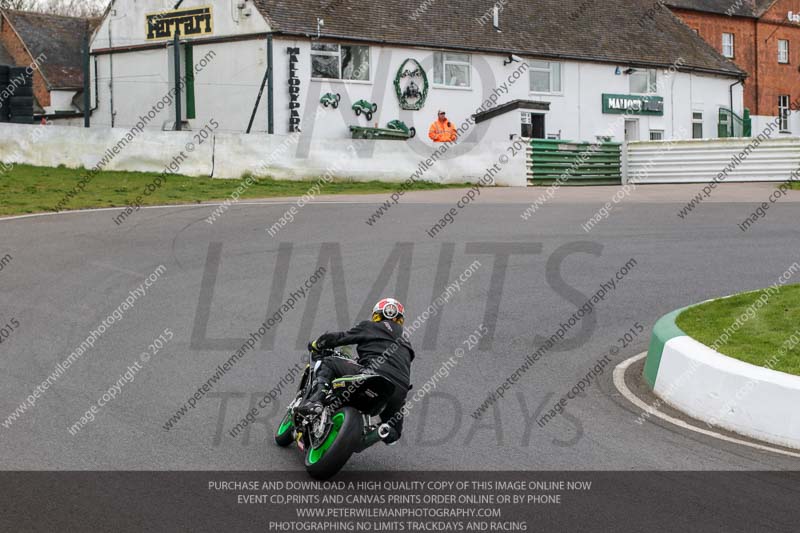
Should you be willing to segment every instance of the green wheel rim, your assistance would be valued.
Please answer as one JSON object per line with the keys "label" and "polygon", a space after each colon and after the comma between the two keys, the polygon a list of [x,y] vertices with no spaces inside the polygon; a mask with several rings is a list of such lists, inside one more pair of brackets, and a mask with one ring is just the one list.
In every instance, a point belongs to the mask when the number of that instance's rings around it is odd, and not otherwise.
{"label": "green wheel rim", "polygon": [[332,425],[326,439],[319,447],[310,449],[308,455],[308,460],[309,464],[315,464],[321,459],[336,439],[341,428],[345,420],[345,414],[342,412],[338,412],[332,419]]}
{"label": "green wheel rim", "polygon": [[280,436],[282,435],[292,427],[293,423],[291,418],[288,413],[287,413],[278,429],[277,435]]}

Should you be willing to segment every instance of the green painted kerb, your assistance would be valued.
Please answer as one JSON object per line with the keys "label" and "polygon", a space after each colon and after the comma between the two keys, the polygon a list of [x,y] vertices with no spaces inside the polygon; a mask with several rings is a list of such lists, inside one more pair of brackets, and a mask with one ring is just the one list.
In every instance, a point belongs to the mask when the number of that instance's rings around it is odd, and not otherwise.
{"label": "green painted kerb", "polygon": [[682,308],[669,313],[660,318],[654,325],[643,374],[645,380],[652,390],[655,387],[656,379],[662,356],[664,347],[667,342],[673,338],[687,335],[676,324],[676,320],[679,314],[688,308]]}

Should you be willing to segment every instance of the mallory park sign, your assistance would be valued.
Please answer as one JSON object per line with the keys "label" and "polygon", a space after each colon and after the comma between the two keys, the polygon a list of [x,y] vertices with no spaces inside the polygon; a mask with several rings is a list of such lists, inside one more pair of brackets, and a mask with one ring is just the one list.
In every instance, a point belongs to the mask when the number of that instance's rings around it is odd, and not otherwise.
{"label": "mallory park sign", "polygon": [[663,98],[658,96],[630,95],[606,94],[602,94],[602,101],[603,113],[610,114],[656,115],[657,116],[663,116],[664,112]]}

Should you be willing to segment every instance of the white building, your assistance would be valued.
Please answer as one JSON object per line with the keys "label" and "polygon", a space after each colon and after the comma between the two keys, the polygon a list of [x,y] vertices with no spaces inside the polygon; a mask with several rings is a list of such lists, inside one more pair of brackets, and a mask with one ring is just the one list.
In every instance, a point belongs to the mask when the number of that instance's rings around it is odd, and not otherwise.
{"label": "white building", "polygon": [[[742,71],[720,55],[664,8],[633,0],[611,0],[597,7],[582,0],[539,0],[535,2],[411,0],[382,1],[332,0],[186,0],[173,10],[175,0],[113,0],[93,39],[93,126],[175,128],[175,109],[162,100],[175,85],[173,38],[179,28],[181,77],[188,78],[182,89],[181,112],[185,129],[200,130],[215,121],[219,131],[245,132],[255,109],[252,131],[285,134],[299,128],[308,140],[351,137],[350,126],[384,126],[397,118],[420,133],[414,141],[428,143],[427,130],[439,109],[446,109],[449,119],[471,140],[508,140],[513,135],[583,140],[603,138],[637,140],[702,137],[716,137],[719,108],[730,108],[742,114]],[[374,114],[354,112],[353,104],[361,100],[378,107]],[[401,99],[412,81],[426,97]],[[323,96],[339,100],[337,109],[322,105]],[[475,114],[477,125],[465,124]]]}

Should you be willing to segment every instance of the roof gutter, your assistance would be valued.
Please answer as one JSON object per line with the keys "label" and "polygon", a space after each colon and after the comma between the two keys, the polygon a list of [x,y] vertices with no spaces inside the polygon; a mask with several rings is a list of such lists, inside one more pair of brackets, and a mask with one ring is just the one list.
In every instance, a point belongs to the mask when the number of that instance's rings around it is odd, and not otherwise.
{"label": "roof gutter", "polygon": [[[656,62],[634,61],[618,58],[602,58],[592,59],[581,56],[567,54],[541,53],[518,49],[498,49],[452,45],[444,45],[433,43],[426,43],[396,40],[378,39],[331,34],[320,34],[318,38],[356,42],[361,42],[385,45],[400,45],[415,48],[421,48],[442,49],[505,55],[511,54],[536,57],[610,64],[621,63],[635,67],[659,67],[674,68],[674,65]],[[737,72],[720,69],[711,69],[702,67],[688,66],[677,70],[706,73],[744,79],[749,75],[742,71]],[[276,36],[301,37],[317,39],[317,32],[287,31],[278,30],[272,33]]]}

